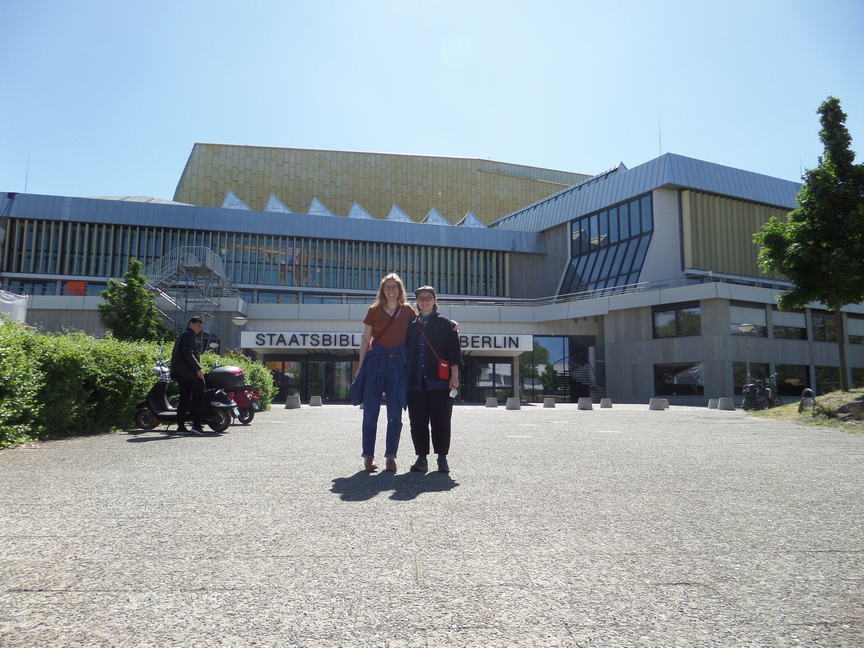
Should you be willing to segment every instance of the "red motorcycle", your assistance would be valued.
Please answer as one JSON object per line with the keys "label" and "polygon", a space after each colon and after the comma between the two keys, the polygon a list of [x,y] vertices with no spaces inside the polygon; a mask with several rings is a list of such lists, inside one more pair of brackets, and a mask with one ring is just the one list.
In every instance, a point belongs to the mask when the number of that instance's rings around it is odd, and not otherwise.
{"label": "red motorcycle", "polygon": [[255,386],[246,384],[236,388],[236,391],[228,391],[229,396],[234,399],[239,413],[237,420],[244,425],[250,424],[254,417],[255,413],[259,408],[260,393]]}
{"label": "red motorcycle", "polygon": [[246,384],[243,369],[237,366],[217,366],[208,375],[208,385],[214,383],[223,389],[236,404],[238,413],[235,418],[242,424],[247,425],[251,423],[256,412],[259,408],[260,390],[253,385]]}

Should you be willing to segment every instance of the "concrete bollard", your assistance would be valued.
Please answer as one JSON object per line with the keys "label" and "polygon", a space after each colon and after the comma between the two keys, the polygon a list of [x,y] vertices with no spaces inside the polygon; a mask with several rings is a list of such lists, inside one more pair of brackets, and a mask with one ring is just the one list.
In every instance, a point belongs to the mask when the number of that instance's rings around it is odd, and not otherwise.
{"label": "concrete bollard", "polygon": [[666,399],[660,398],[651,398],[649,402],[649,410],[658,411],[663,411],[667,408]]}
{"label": "concrete bollard", "polygon": [[486,397],[485,407],[492,408],[496,408],[498,404],[497,398],[493,397]]}
{"label": "concrete bollard", "polygon": [[314,395],[316,396],[311,396],[310,399],[309,405],[312,406],[321,406],[323,405],[322,398],[320,395]]}
{"label": "concrete bollard", "polygon": [[553,397],[544,397],[543,406],[545,408],[555,408],[556,405],[555,400]]}
{"label": "concrete bollard", "polygon": [[519,398],[513,397],[508,397],[506,404],[506,410],[520,410],[521,408],[520,402]]}
{"label": "concrete bollard", "polygon": [[288,409],[297,409],[301,407],[300,396],[295,394],[296,395],[289,395],[286,397],[285,408]]}
{"label": "concrete bollard", "polygon": [[717,410],[735,410],[733,400],[731,397],[722,397],[718,399],[718,403]]}
{"label": "concrete bollard", "polygon": [[592,410],[593,408],[592,402],[590,397],[581,397],[578,399],[577,410]]}
{"label": "concrete bollard", "polygon": [[718,405],[718,398],[709,398],[708,404],[708,408],[711,409],[717,409]]}
{"label": "concrete bollard", "polygon": [[600,403],[600,408],[612,408],[612,403],[610,398],[601,398]]}
{"label": "concrete bollard", "polygon": [[670,406],[669,401],[669,400],[665,398],[663,399],[662,399],[664,403],[664,409],[669,409]]}

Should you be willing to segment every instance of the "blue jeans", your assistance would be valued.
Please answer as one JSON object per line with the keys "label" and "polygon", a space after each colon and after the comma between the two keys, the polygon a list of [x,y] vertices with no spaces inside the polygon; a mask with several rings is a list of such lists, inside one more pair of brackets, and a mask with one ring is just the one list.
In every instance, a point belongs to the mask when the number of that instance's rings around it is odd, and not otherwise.
{"label": "blue jeans", "polygon": [[377,432],[377,426],[380,409],[382,392],[387,394],[387,423],[385,449],[385,458],[396,458],[402,429],[402,411],[408,404],[403,402],[405,389],[405,373],[404,356],[400,353],[376,353],[365,356],[363,368],[366,372],[363,391],[362,458],[374,458]]}

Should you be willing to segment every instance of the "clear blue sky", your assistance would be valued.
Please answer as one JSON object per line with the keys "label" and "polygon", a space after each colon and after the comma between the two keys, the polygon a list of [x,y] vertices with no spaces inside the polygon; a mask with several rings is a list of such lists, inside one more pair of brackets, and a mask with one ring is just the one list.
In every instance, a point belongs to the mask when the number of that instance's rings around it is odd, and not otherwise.
{"label": "clear blue sky", "polygon": [[194,142],[201,142],[475,157],[594,174],[623,161],[630,168],[668,151],[796,181],[804,168],[814,167],[821,152],[816,108],[829,94],[841,98],[860,163],[864,149],[864,0],[727,0],[723,2],[519,0],[470,1],[374,0],[236,1],[0,0],[0,191],[28,192],[63,195],[146,195],[171,199]]}

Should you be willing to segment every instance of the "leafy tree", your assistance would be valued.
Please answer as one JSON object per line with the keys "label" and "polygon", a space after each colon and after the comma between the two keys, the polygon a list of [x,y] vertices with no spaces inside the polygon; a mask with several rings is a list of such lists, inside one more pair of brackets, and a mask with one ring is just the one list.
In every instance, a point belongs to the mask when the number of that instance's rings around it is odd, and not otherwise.
{"label": "leafy tree", "polygon": [[864,164],[854,164],[855,153],[851,149],[851,138],[845,125],[846,116],[837,97],[828,97],[819,107],[821,129],[818,135],[824,146],[824,154],[819,159],[819,166],[806,172],[803,177],[804,183],[797,197],[799,207],[790,212],[785,222],[772,217],[754,237],[754,242],[760,246],[758,261],[763,271],[780,273],[795,285],[778,298],[780,309],[800,308],[812,301],[824,303],[835,314],[840,363],[841,390],[849,390],[845,354],[846,335],[840,310],[844,305],[864,301]]}
{"label": "leafy tree", "polygon": [[134,257],[129,259],[129,266],[122,282],[112,279],[108,281],[108,288],[102,292],[103,302],[98,305],[100,318],[103,324],[117,339],[129,341],[144,340],[160,341],[170,338],[170,332],[164,327],[161,316],[156,306],[155,296],[146,288],[147,283],[141,262]]}
{"label": "leafy tree", "polygon": [[544,393],[547,394],[555,394],[557,390],[557,372],[555,369],[553,364],[547,362],[546,364],[544,373],[542,378]]}

